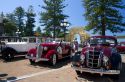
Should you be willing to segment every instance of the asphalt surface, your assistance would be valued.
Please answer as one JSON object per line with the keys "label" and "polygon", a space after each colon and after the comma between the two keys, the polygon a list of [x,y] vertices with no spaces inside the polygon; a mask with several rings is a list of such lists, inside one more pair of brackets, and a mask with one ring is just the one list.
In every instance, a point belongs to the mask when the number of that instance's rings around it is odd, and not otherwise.
{"label": "asphalt surface", "polygon": [[6,62],[1,59],[0,60],[0,82],[125,82],[125,55],[123,54],[122,53],[123,66],[121,74],[119,79],[115,78],[117,77],[106,75],[101,76],[97,74],[95,74],[83,73],[82,75],[78,76],[77,75],[73,69],[71,67],[70,59],[68,58],[64,59],[59,61],[57,65],[55,67],[51,66],[46,62],[41,62],[37,63],[34,65],[30,65],[29,60],[24,58],[25,57],[18,57],[14,59],[14,60],[10,62]]}

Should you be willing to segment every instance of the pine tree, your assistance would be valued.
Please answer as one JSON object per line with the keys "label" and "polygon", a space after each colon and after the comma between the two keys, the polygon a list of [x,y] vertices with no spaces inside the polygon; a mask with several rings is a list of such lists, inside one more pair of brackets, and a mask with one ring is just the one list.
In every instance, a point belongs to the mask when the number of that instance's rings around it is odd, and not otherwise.
{"label": "pine tree", "polygon": [[2,28],[1,26],[0,31],[2,31],[2,33],[6,36],[15,36],[16,34],[15,35],[16,29],[17,31],[16,25],[14,21],[15,21],[14,17],[15,16],[11,13],[5,15],[3,12],[0,14],[0,18],[2,18]]}
{"label": "pine tree", "polygon": [[35,15],[35,14],[33,10],[33,6],[29,6],[28,11],[26,13],[27,20],[26,23],[26,27],[24,33],[25,31],[25,36],[33,36],[34,35],[33,28],[35,27],[34,22],[35,24],[35,17],[34,19]]}
{"label": "pine tree", "polygon": [[58,37],[59,34],[56,33],[59,33],[61,31],[60,24],[60,22],[64,19],[68,17],[67,15],[63,14],[63,9],[67,6],[63,4],[65,3],[62,3],[66,0],[44,0],[45,5],[41,7],[46,11],[42,12],[41,12],[40,16],[41,16],[40,22],[43,24],[41,25],[46,27],[43,29],[47,32],[45,33],[51,36],[52,31],[53,33],[53,37],[56,38],[54,37]]}
{"label": "pine tree", "polygon": [[7,13],[5,19],[4,17],[4,22],[5,34],[8,36],[15,36],[16,34],[17,28],[16,23],[16,19],[14,14],[12,13]]}
{"label": "pine tree", "polygon": [[7,13],[6,16],[7,19],[13,23],[16,24],[17,21],[15,16],[14,13]]}
{"label": "pine tree", "polygon": [[125,9],[125,5],[124,7],[122,0],[83,0],[84,5],[86,12],[85,11],[85,16],[88,21],[88,25],[86,26],[86,30],[93,30],[94,33],[98,33],[97,32],[101,34],[101,35],[105,35],[105,31],[108,30],[112,32],[113,33],[115,33],[125,31],[125,27],[124,29],[125,23],[123,21],[123,17],[120,13],[119,10],[121,9]]}
{"label": "pine tree", "polygon": [[18,8],[17,6],[14,13],[17,21],[16,24],[18,28],[21,33],[21,34],[19,35],[24,36],[24,21],[25,11],[20,5]]}

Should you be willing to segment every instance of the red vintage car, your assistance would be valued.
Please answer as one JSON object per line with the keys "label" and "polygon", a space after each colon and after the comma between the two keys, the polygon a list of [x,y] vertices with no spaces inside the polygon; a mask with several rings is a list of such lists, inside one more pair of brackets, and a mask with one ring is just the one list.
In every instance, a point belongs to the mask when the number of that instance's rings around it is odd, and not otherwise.
{"label": "red vintage car", "polygon": [[120,54],[118,53],[116,48],[117,44],[117,39],[115,37],[111,36],[92,36],[88,42],[87,46],[83,48],[81,52],[76,52],[74,56],[72,58],[72,68],[75,69],[75,70],[78,75],[84,72],[95,73],[97,73],[101,75],[106,74],[115,74],[116,76],[120,74],[120,70],[122,69],[122,62]]}
{"label": "red vintage car", "polygon": [[125,42],[120,42],[118,46],[117,47],[118,52],[121,53],[125,53]]}
{"label": "red vintage car", "polygon": [[38,48],[34,48],[29,50],[27,56],[25,57],[29,59],[31,64],[36,63],[34,62],[45,61],[49,61],[53,66],[56,65],[56,64],[58,60],[63,58],[68,57],[71,55],[72,51],[72,49],[70,45],[70,42],[58,41],[59,40],[54,41],[52,39],[48,40],[44,43],[39,44],[37,47]]}

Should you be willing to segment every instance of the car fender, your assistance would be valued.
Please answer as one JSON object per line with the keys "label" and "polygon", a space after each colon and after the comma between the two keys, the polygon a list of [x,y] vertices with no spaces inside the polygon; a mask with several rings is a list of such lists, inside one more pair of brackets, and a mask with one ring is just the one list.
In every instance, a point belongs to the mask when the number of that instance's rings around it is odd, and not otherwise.
{"label": "car fender", "polygon": [[113,53],[111,57],[110,58],[111,63],[113,68],[115,68],[119,65],[118,64],[122,62],[121,55],[117,53]]}
{"label": "car fender", "polygon": [[10,47],[7,47],[3,48],[4,49],[0,52],[3,54],[10,52],[12,52],[16,53],[18,52],[14,49]]}
{"label": "car fender", "polygon": [[56,50],[49,50],[46,55],[45,57],[49,59],[50,59],[50,58],[53,54],[57,54]]}
{"label": "car fender", "polygon": [[33,55],[35,56],[37,52],[37,49],[35,48],[33,48],[28,51],[28,55],[34,54]]}

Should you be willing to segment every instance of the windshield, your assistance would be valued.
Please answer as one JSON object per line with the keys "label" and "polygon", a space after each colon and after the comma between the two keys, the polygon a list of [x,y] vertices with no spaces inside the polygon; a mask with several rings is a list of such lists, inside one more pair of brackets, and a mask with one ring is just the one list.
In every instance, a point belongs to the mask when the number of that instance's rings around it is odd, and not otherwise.
{"label": "windshield", "polygon": [[28,42],[28,39],[26,38],[22,38],[22,42]]}
{"label": "windshield", "polygon": [[121,43],[121,46],[125,46],[125,43]]}
{"label": "windshield", "polygon": [[46,43],[48,42],[52,42],[55,41],[51,38],[47,38],[45,41]]}
{"label": "windshield", "polygon": [[98,44],[110,46],[111,45],[112,46],[116,45],[116,43],[114,39],[108,38],[90,38],[90,45],[97,45]]}
{"label": "windshield", "polygon": [[58,39],[55,39],[55,40],[52,38],[48,38],[44,41],[47,42],[60,42],[62,40]]}

